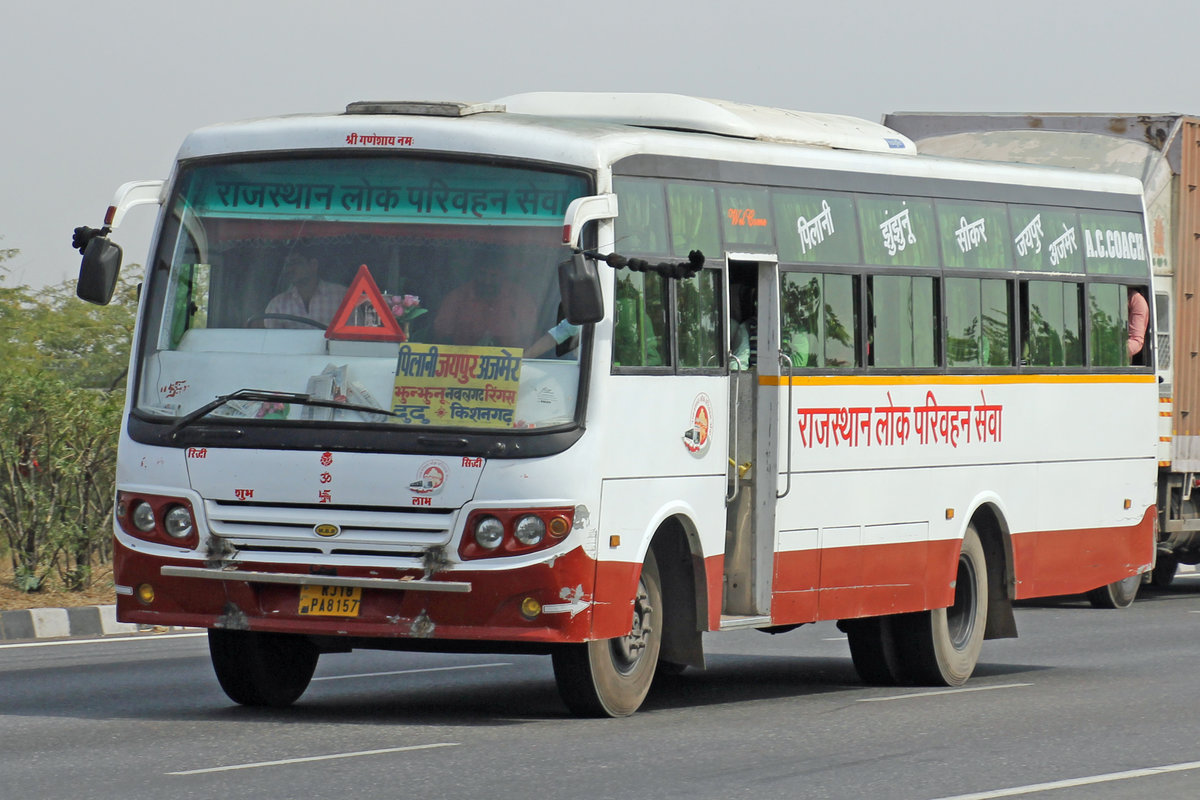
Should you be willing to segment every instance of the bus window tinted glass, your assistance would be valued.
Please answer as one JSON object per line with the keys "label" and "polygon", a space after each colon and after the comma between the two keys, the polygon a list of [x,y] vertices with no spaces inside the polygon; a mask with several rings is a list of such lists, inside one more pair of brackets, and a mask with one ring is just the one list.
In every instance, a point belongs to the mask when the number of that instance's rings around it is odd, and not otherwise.
{"label": "bus window tinted glass", "polygon": [[618,196],[620,212],[615,222],[617,251],[621,253],[636,253],[666,255],[668,251],[666,208],[663,185],[659,180],[620,178],[614,180],[614,189]]}
{"label": "bus window tinted glass", "polygon": [[616,280],[616,316],[613,346],[613,367],[664,366],[667,362],[667,323],[666,314],[665,279],[655,273],[621,273]]}
{"label": "bus window tinted glass", "polygon": [[1091,362],[1092,366],[1123,366],[1129,364],[1126,341],[1127,335],[1127,301],[1125,287],[1114,284],[1093,284],[1089,289],[1089,302]]}
{"label": "bus window tinted glass", "polygon": [[1002,366],[1011,364],[1010,334],[1011,330],[1011,316],[1009,307],[1007,282],[1000,280],[985,280],[970,278],[947,278],[946,283],[947,323],[947,362],[949,366]]}
{"label": "bus window tinted glass", "polygon": [[856,365],[857,316],[855,312],[855,287],[857,280],[854,276],[794,272],[781,275],[782,349],[792,359],[794,367],[852,367]]}
{"label": "bus window tinted glass", "polygon": [[697,368],[718,368],[722,366],[721,295],[718,270],[705,269],[692,278],[679,280],[676,286],[677,298],[677,322],[679,349],[679,366]]}
{"label": "bus window tinted glass", "polygon": [[937,231],[932,202],[922,198],[861,195],[857,198],[864,259],[868,264],[884,266],[905,266],[936,267],[940,265]]}
{"label": "bus window tinted glass", "polygon": [[1080,313],[1079,284],[1050,281],[1031,281],[1023,286],[1022,306],[1024,338],[1022,352],[1023,362],[1031,366],[1083,366]]}
{"label": "bus window tinted glass", "polygon": [[687,257],[690,251],[699,250],[711,258],[721,251],[719,240],[721,229],[717,215],[716,193],[714,188],[693,184],[669,184],[668,196],[672,241],[672,253],[679,257]]}
{"label": "bus window tinted glass", "polygon": [[770,198],[767,190],[747,187],[728,187],[722,189],[720,193],[724,240],[727,245],[734,244],[774,248],[774,232],[770,223]]}
{"label": "bus window tinted glass", "polygon": [[882,367],[931,367],[937,365],[936,341],[938,332],[935,293],[935,280],[931,277],[907,276],[873,276],[868,279],[868,299],[871,325],[868,346],[870,364]]}

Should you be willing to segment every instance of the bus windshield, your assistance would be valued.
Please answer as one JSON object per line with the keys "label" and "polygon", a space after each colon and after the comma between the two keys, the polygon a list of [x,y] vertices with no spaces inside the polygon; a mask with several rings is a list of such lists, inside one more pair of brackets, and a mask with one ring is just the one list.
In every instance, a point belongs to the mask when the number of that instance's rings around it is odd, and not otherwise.
{"label": "bus windshield", "polygon": [[290,158],[193,162],[181,168],[165,215],[157,256],[147,281],[148,304],[135,406],[142,413],[180,420],[212,404],[211,416],[331,425],[372,423],[429,428],[516,430],[567,425],[575,420],[581,330],[562,319],[556,265],[564,258],[560,230],[567,205],[589,189],[582,175],[494,164],[394,156]]}

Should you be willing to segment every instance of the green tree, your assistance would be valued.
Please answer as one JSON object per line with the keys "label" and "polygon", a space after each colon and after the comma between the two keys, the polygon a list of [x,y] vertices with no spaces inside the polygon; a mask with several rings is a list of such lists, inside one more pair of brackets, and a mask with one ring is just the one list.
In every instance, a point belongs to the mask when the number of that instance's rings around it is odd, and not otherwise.
{"label": "green tree", "polygon": [[54,373],[20,365],[0,370],[0,498],[0,518],[17,587],[30,592],[42,587],[49,576],[56,573],[67,589],[80,589],[88,586],[94,562],[108,559],[117,435],[122,405],[121,393],[70,386]]}
{"label": "green tree", "polygon": [[124,380],[136,309],[138,267],[124,269],[114,302],[106,307],[92,306],[74,298],[74,280],[37,290],[25,285],[5,285],[12,274],[6,262],[16,254],[16,250],[0,250],[0,526],[17,587],[30,592],[40,588],[54,575],[66,589],[84,589],[90,582],[94,566],[111,559],[111,520],[114,495],[116,444],[124,398]]}

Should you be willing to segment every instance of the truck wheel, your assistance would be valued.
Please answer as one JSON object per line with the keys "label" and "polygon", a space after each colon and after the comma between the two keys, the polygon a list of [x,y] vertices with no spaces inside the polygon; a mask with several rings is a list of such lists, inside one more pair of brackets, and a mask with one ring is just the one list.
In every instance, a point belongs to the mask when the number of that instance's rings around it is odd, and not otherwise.
{"label": "truck wheel", "polygon": [[1086,597],[1094,608],[1113,609],[1123,609],[1129,607],[1135,599],[1142,579],[1140,575],[1134,575],[1119,581],[1092,590],[1086,593]]}
{"label": "truck wheel", "polygon": [[304,638],[285,634],[209,629],[208,635],[211,660],[220,685],[230,699],[242,705],[282,708],[290,705],[301,696],[308,686],[318,661],[320,651]]}
{"label": "truck wheel", "polygon": [[953,604],[948,608],[897,616],[894,621],[896,628],[894,634],[903,673],[902,682],[929,685],[959,686],[965,683],[976,666],[984,638],[988,596],[986,557],[976,529],[972,523],[966,531],[959,556]]}
{"label": "truck wheel", "polygon": [[1151,577],[1151,581],[1152,585],[1158,588],[1167,588],[1173,583],[1178,567],[1178,560],[1172,555],[1168,555],[1160,552],[1157,556],[1157,559]]}
{"label": "truck wheel", "polygon": [[553,667],[560,695],[571,712],[579,716],[604,717],[620,717],[630,715],[640,707],[652,683],[661,645],[662,629],[662,600],[660,579],[654,555],[650,550],[643,566],[634,603],[631,632],[627,636],[561,647],[553,653]]}

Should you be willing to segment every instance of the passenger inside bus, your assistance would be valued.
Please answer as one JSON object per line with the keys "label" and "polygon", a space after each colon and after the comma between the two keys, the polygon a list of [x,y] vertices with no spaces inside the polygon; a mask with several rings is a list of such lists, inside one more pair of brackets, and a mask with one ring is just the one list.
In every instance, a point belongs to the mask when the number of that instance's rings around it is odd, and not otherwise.
{"label": "passenger inside bus", "polygon": [[502,266],[484,261],[472,278],[449,292],[443,301],[433,321],[432,336],[434,342],[468,346],[493,346],[526,347],[534,340],[537,317],[537,306],[526,290],[506,276]]}
{"label": "passenger inside bus", "polygon": [[735,278],[731,283],[731,310],[733,334],[731,347],[733,355],[730,366],[734,370],[753,368],[757,362],[757,316],[756,287],[752,281],[739,280]]}
{"label": "passenger inside bus", "polygon": [[[320,279],[320,264],[314,252],[303,248],[296,248],[287,255],[284,262],[284,275],[290,287],[267,302],[265,315],[283,315],[311,320],[325,327],[330,323],[346,292],[346,287]],[[314,327],[299,321],[268,316],[263,321],[264,327],[301,329]]]}
{"label": "passenger inside bus", "polygon": [[1142,352],[1149,319],[1149,313],[1148,304],[1145,298],[1137,288],[1130,286],[1128,290],[1128,331],[1127,346],[1131,364],[1140,365],[1145,364]]}

